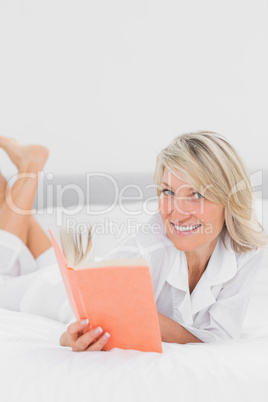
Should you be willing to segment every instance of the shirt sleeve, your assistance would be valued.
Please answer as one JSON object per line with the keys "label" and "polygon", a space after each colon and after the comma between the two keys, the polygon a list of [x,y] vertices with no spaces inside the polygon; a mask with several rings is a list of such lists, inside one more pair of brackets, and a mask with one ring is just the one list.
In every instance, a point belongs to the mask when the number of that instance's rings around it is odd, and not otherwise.
{"label": "shirt sleeve", "polygon": [[199,328],[184,326],[188,331],[204,342],[211,342],[215,341],[240,338],[242,327],[251,295],[261,267],[261,262],[263,255],[263,250],[259,250],[242,254],[238,256],[238,270],[236,275],[230,280],[223,284],[216,301],[208,310],[206,323]]}
{"label": "shirt sleeve", "polygon": [[139,248],[137,244],[135,236],[131,236],[126,239],[126,240],[122,242],[109,252],[105,259],[110,260],[115,259],[134,258],[138,258],[143,256],[143,253]]}

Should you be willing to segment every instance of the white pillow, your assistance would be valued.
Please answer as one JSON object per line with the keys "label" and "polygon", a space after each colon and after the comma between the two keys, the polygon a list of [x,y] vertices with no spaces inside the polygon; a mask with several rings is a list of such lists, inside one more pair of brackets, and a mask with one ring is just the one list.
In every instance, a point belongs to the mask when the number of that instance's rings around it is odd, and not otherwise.
{"label": "white pillow", "polygon": [[[51,228],[55,236],[59,241],[58,231],[58,227],[68,222],[71,225],[81,223],[80,227],[83,231],[83,225],[92,225],[95,242],[95,257],[103,257],[127,235],[137,232],[141,224],[147,220],[153,213],[157,212],[157,200],[143,203],[142,201],[126,203],[120,206],[118,204],[111,208],[111,205],[105,205],[77,206],[73,209],[56,208],[39,211],[36,217],[43,228],[47,231],[48,228]],[[268,233],[268,200],[256,198],[256,210],[257,216],[265,231]]]}

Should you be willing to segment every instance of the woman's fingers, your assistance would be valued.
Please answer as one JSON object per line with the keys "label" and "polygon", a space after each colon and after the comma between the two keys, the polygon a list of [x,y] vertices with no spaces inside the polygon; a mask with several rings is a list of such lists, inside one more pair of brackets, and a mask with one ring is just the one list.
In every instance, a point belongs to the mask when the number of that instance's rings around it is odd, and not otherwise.
{"label": "woman's fingers", "polygon": [[98,327],[99,328],[95,328],[85,333],[78,338],[72,346],[72,349],[75,351],[83,351],[87,350],[90,346],[100,335],[103,331],[102,328]]}
{"label": "woman's fingers", "polygon": [[[83,320],[81,321],[77,321],[71,324],[68,328],[68,333],[71,345],[73,351],[94,351],[101,350],[107,342],[110,336],[107,332],[103,335],[103,328],[99,327],[89,330],[89,320]],[[88,331],[84,333],[83,330],[88,328]]]}
{"label": "woman's fingers", "polygon": [[89,325],[89,321],[87,318],[86,320],[78,321],[75,322],[69,325],[67,329],[68,334],[71,342],[75,342],[83,333],[83,330],[87,328]]}
{"label": "woman's fingers", "polygon": [[87,348],[87,351],[98,351],[102,350],[105,345],[108,341],[110,337],[110,334],[107,332],[105,332],[105,334],[101,336],[98,340]]}

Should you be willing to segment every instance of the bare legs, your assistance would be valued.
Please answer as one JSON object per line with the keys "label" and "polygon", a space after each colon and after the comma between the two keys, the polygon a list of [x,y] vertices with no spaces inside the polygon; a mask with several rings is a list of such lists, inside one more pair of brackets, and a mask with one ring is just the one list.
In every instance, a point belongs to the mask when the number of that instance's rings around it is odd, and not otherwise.
{"label": "bare legs", "polygon": [[[49,252],[36,263],[31,257],[30,252],[35,259],[51,247],[50,240],[31,214],[38,182],[38,174],[43,168],[48,156],[48,149],[38,145],[26,146],[21,146],[13,140],[0,136],[0,145],[5,151],[18,169],[18,176],[16,182],[11,187],[0,173],[0,229],[13,234],[20,238],[28,248],[30,253],[23,249],[21,254],[17,246],[18,240],[11,239],[10,250],[6,245],[6,240],[12,236],[0,236],[0,267],[1,271],[0,294],[0,307],[11,310],[40,315],[52,319],[67,323],[74,317],[68,305],[64,285],[53,264],[55,261]],[[14,263],[12,259],[14,251]]]}
{"label": "bare legs", "polygon": [[42,171],[44,165],[48,156],[48,151],[45,147],[38,145],[19,145],[15,140],[4,137],[0,137],[0,145],[6,152],[18,170],[18,179],[10,189],[6,181],[2,175],[0,175],[0,206],[1,210],[0,217],[0,229],[10,232],[19,237],[27,246],[35,258],[51,247],[50,240],[37,222],[31,214],[33,204],[38,182],[38,172]]}

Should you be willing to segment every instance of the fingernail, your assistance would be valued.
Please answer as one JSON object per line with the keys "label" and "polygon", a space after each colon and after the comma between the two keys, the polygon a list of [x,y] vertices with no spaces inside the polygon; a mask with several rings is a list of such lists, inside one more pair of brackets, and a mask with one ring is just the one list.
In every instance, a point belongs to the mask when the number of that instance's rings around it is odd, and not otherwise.
{"label": "fingernail", "polygon": [[105,339],[105,340],[110,338],[111,335],[107,332],[103,335],[103,339]]}
{"label": "fingernail", "polygon": [[80,323],[82,324],[80,325],[85,325],[89,324],[89,320],[87,319],[82,320]]}
{"label": "fingernail", "polygon": [[97,330],[96,328],[94,332],[97,334],[99,334],[103,332],[103,329],[100,327],[97,328]]}

